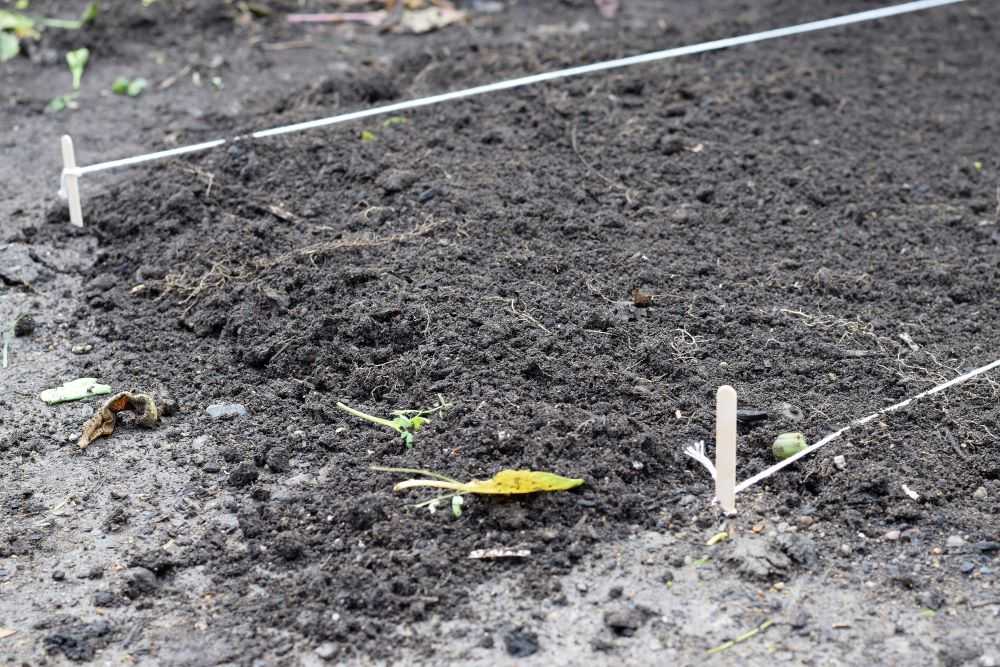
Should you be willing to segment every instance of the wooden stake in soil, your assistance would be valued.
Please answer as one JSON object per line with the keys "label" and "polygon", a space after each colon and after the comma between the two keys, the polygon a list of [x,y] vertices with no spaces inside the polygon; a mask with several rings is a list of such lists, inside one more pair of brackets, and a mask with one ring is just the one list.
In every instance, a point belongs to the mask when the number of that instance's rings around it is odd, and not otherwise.
{"label": "wooden stake in soil", "polygon": [[71,224],[79,227],[83,227],[82,209],[79,192],[79,178],[72,139],[69,135],[63,135],[61,139],[63,166],[61,195],[68,200]]}
{"label": "wooden stake in soil", "polygon": [[716,496],[723,511],[727,514],[736,514],[735,502],[737,425],[737,395],[735,389],[727,384],[718,389],[717,394],[716,455]]}

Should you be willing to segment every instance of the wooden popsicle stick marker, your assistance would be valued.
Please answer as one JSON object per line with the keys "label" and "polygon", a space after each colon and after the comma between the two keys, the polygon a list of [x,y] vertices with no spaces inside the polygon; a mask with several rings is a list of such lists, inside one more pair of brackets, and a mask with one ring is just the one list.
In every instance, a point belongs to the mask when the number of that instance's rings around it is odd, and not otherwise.
{"label": "wooden popsicle stick marker", "polygon": [[725,384],[717,390],[716,457],[716,488],[715,492],[721,508],[727,514],[735,514],[736,455],[737,435],[737,394],[734,388]]}
{"label": "wooden popsicle stick marker", "polygon": [[63,135],[61,139],[61,145],[63,164],[62,180],[60,194],[68,200],[71,224],[79,227],[83,227],[82,209],[79,191],[79,178],[72,139],[69,135]]}

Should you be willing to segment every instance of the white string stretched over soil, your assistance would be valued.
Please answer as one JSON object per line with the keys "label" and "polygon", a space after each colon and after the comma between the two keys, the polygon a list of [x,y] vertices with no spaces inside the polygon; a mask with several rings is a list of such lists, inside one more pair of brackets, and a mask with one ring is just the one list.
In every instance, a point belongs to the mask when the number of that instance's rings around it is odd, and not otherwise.
{"label": "white string stretched over soil", "polygon": [[[959,376],[896,404],[889,406],[869,415],[856,420],[844,427],[826,436],[819,441],[742,482],[735,487],[736,494],[743,491],[806,456],[819,449],[851,429],[866,424],[882,415],[899,410],[918,400],[963,383],[996,368],[1000,367],[1000,359]],[[714,478],[714,469],[710,470]]]}
{"label": "white string stretched over soil", "polygon": [[229,139],[222,139],[121,159],[66,169],[65,173],[77,176],[211,149],[230,142],[261,138],[323,127],[384,114],[398,112],[434,104],[575,76],[712,51],[789,36],[849,25],[959,3],[966,0],[918,0],[901,4],[739,36],[542,73],[427,97],[259,131]]}

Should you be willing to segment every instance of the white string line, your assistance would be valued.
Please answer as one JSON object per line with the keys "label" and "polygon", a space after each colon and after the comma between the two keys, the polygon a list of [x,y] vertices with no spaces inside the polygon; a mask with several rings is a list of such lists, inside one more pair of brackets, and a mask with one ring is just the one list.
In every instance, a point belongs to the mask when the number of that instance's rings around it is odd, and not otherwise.
{"label": "white string line", "polygon": [[231,140],[221,139],[177,148],[160,151],[129,158],[120,159],[77,168],[73,170],[67,170],[68,173],[80,175],[146,162],[210,149],[222,145]]}
{"label": "white string line", "polygon": [[261,138],[312,129],[425,106],[559,79],[689,55],[859,23],[959,3],[966,0],[917,0],[911,2],[765,31],[564,69],[513,79],[432,96],[254,132],[250,134],[161,151],[129,158],[110,161],[66,170],[66,173],[79,175],[211,149],[231,141]]}
{"label": "white string line", "polygon": [[817,450],[838,437],[850,429],[863,425],[883,415],[903,408],[918,400],[945,390],[953,386],[960,384],[1000,366],[1000,359],[971,371],[896,404],[889,406],[869,415],[854,421],[837,431],[831,433],[807,448],[740,483],[735,487],[738,493],[763,480],[789,465]]}

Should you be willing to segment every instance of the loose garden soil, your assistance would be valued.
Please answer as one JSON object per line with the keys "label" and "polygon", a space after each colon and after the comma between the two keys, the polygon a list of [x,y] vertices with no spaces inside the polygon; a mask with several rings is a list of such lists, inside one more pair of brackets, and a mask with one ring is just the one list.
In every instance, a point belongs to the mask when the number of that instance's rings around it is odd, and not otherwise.
{"label": "loose garden soil", "polygon": [[[1000,377],[987,375],[872,422],[737,497],[740,515],[728,521],[711,505],[712,479],[682,448],[714,437],[714,391],[724,383],[769,417],[740,429],[739,478],[769,467],[775,434],[800,430],[811,440],[1000,356],[1000,71],[996,67],[1000,6],[980,1],[859,26],[481,97],[356,124],[231,145],[215,151],[83,181],[87,226],[78,232],[49,193],[59,167],[28,162],[68,121],[86,163],[88,141],[107,158],[210,139],[526,74],[876,7],[876,2],[623,2],[620,19],[604,23],[588,2],[553,4],[550,11],[515,5],[425,38],[383,35],[355,27],[293,30],[278,17],[240,22],[219,2],[168,20],[169,8],[110,10],[80,38],[94,50],[93,82],[127,66],[147,41],[168,52],[226,53],[234,90],[221,95],[182,82],[134,102],[95,96],[75,120],[39,114],[38,70],[61,73],[59,65],[17,60],[0,80],[14,95],[0,122],[31,130],[6,141],[15,160],[0,165],[6,197],[3,253],[26,253],[32,280],[5,274],[0,317],[32,311],[38,330],[16,342],[4,376],[0,435],[3,523],[0,529],[0,625],[18,633],[0,641],[0,663],[102,659],[164,665],[369,663],[552,664],[846,663],[999,664],[1000,596],[995,584],[1000,535]],[[507,499],[468,497],[462,516],[410,508],[421,493],[391,491],[401,476],[371,470],[372,465],[423,468],[462,479],[485,478],[504,468],[533,468],[587,480],[579,490]],[[178,410],[149,432],[126,424],[80,453],[71,442],[95,405],[41,406],[36,391],[83,375],[176,402]],[[399,437],[336,410],[338,400],[376,415],[439,404],[449,402],[407,449]],[[527,558],[470,561],[469,551],[498,547],[531,550]],[[242,403],[249,415],[214,420],[205,409],[216,403]],[[761,634],[714,656],[704,652],[770,620]],[[41,50],[78,44],[49,31]],[[265,48],[303,38],[318,40],[307,49]],[[348,44],[331,63],[333,38]],[[705,546],[722,529],[731,539]]]}

